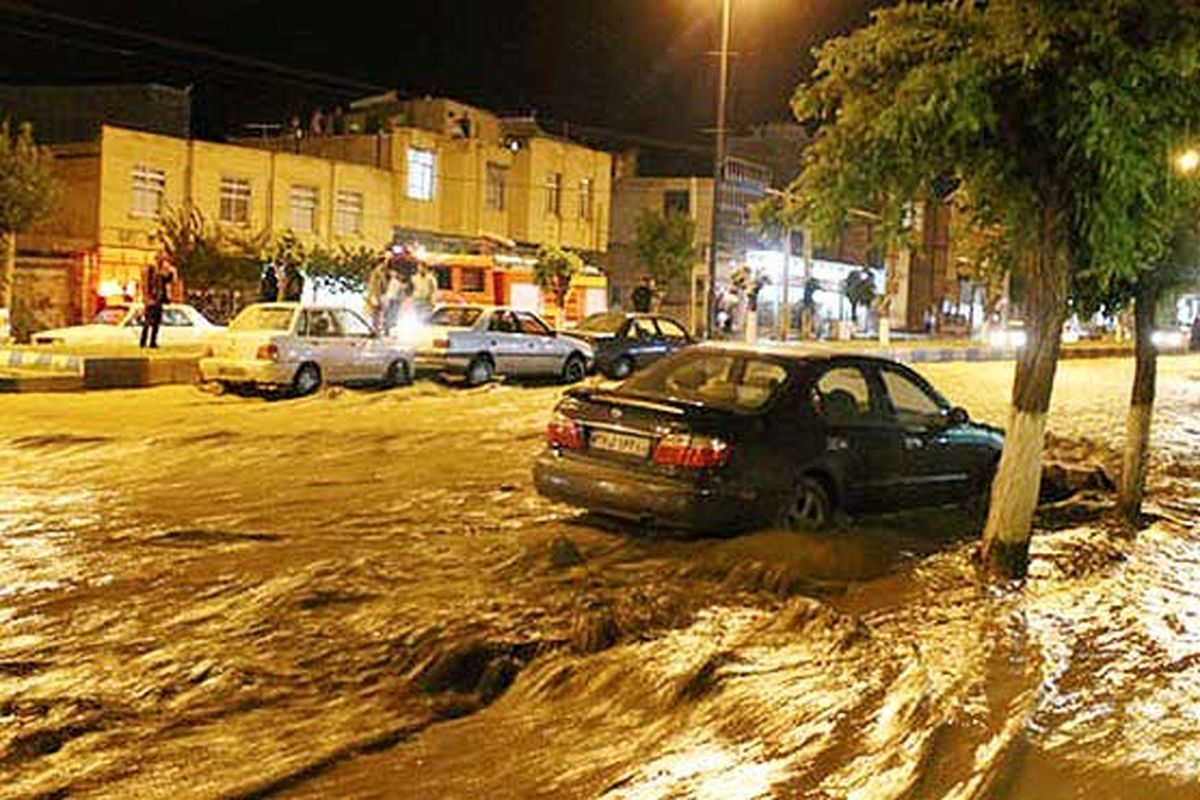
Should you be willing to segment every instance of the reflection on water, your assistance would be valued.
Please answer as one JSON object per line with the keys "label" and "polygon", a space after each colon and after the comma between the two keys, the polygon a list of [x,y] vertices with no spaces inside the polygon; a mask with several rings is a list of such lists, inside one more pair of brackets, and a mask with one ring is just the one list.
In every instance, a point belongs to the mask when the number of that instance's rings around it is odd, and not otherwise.
{"label": "reflection on water", "polygon": [[[239,414],[160,436],[156,441],[20,435],[9,440],[13,478],[0,492],[0,796],[145,796],[757,798],[1011,797],[1174,798],[1200,795],[1200,483],[1187,435],[1167,435],[1154,480],[1155,524],[1131,537],[1060,509],[1033,545],[1032,578],[1023,588],[981,588],[970,565],[976,522],[957,512],[890,517],[811,536],[776,530],[695,542],[644,536],[545,504],[531,492],[527,470],[546,404],[500,388],[472,412],[471,428],[489,432],[467,442],[446,436],[463,426],[437,390],[393,403],[385,393],[320,396],[287,407],[289,431],[256,420],[279,405],[235,405],[232,398],[197,400]],[[579,552],[555,559],[555,541],[566,537]],[[328,429],[330,403],[337,403],[345,428]]]}

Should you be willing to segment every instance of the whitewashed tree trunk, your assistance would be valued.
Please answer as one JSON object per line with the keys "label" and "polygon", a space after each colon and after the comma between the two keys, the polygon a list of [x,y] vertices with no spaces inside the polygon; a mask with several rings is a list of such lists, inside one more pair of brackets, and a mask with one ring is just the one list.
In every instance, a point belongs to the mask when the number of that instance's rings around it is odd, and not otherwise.
{"label": "whitewashed tree trunk", "polygon": [[1126,424],[1126,434],[1118,501],[1118,511],[1124,519],[1135,523],[1139,517],[1144,494],[1148,447],[1156,388],[1156,354],[1152,339],[1157,301],[1154,287],[1139,287],[1135,303],[1135,372]]}
{"label": "whitewashed tree trunk", "polygon": [[1027,574],[1029,542],[1039,494],[1045,426],[1061,342],[1061,330],[1067,313],[1066,300],[1070,266],[1068,250],[1060,232],[1057,213],[1045,212],[1041,221],[1038,254],[1027,262],[1028,287],[1025,308],[1025,322],[1028,338],[1017,362],[1004,449],[992,487],[988,516],[981,546],[981,562],[986,572],[1007,578],[1023,578]]}

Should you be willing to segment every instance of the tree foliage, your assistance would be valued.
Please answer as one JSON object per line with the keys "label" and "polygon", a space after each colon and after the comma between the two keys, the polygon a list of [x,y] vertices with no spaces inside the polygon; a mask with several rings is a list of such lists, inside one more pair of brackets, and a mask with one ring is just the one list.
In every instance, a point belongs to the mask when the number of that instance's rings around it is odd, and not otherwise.
{"label": "tree foliage", "polygon": [[637,258],[662,291],[666,292],[673,283],[687,279],[698,259],[698,252],[694,243],[696,230],[695,221],[688,215],[676,212],[663,215],[646,209],[639,216],[635,224],[635,242],[634,247]]}
{"label": "tree foliage", "polygon": [[267,237],[267,233],[245,234],[210,224],[198,208],[188,202],[177,208],[165,208],[159,217],[153,239],[179,272],[184,284],[193,289],[236,290],[249,290],[257,286],[262,254]]}
{"label": "tree foliage", "polygon": [[797,116],[820,127],[793,188],[799,199],[796,214],[826,234],[844,227],[849,209],[860,206],[882,209],[888,233],[899,234],[904,202],[935,193],[935,181],[958,179],[973,201],[968,212],[977,228],[1002,227],[1002,244],[1018,262],[1040,247],[1048,211],[1063,240],[1071,268],[1093,275],[1100,284],[1131,275],[1164,251],[1177,198],[1193,187],[1164,192],[1168,161],[1200,105],[1200,9],[1167,0],[1099,0],[1087,3],[1063,3],[1052,0],[994,0],[985,5],[968,2],[929,4],[906,3],[875,13],[872,25],[822,46],[813,80],[799,88],[792,103]]}
{"label": "tree foliage", "polygon": [[539,249],[533,268],[534,278],[539,287],[553,299],[555,305],[561,309],[564,304],[572,282],[575,276],[582,271],[583,265],[582,259],[576,254],[568,250],[552,245],[546,245]]}
{"label": "tree foliage", "polygon": [[367,277],[371,270],[379,260],[379,252],[366,246],[352,247],[342,244],[335,251],[318,245],[309,251],[306,261],[305,274],[317,285],[324,288],[344,292],[362,292],[366,289]]}
{"label": "tree foliage", "polygon": [[874,277],[870,270],[860,269],[852,272],[844,279],[841,289],[851,306],[851,317],[856,319],[859,306],[869,307],[876,297]]}
{"label": "tree foliage", "polygon": [[57,197],[57,188],[51,168],[52,156],[36,144],[31,126],[27,123],[13,128],[7,119],[0,123],[0,233],[13,234],[25,231],[52,211]]}

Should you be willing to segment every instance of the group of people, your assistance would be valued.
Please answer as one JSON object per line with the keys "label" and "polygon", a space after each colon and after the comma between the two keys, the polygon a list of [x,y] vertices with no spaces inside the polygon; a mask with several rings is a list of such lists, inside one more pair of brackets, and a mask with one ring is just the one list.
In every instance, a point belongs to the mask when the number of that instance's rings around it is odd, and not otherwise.
{"label": "group of people", "polygon": [[389,254],[378,262],[367,277],[364,307],[372,326],[381,333],[388,334],[394,331],[403,313],[410,313],[416,321],[425,319],[431,312],[438,289],[437,280],[433,271],[425,264],[409,258],[393,259]]}
{"label": "group of people", "polygon": [[260,277],[259,302],[274,302],[279,301],[298,302],[302,299],[303,287],[303,277],[297,268],[289,265],[278,268],[272,264],[266,264]]}

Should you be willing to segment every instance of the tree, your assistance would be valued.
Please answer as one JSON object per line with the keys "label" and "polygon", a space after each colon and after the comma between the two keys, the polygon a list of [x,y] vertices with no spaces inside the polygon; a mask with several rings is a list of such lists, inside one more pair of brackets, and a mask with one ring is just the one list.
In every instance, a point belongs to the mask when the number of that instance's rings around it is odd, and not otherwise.
{"label": "tree", "polygon": [[844,280],[842,286],[842,292],[850,303],[852,321],[857,323],[857,310],[860,305],[869,307],[875,299],[876,295],[873,274],[868,270],[862,269],[851,272]]}
{"label": "tree", "polygon": [[553,245],[547,245],[540,248],[533,269],[535,281],[542,291],[551,297],[557,311],[556,324],[564,309],[567,296],[574,276],[583,270],[583,261],[577,254]]}
{"label": "tree", "polygon": [[24,232],[50,213],[56,201],[56,187],[51,168],[53,156],[36,145],[31,126],[27,123],[13,129],[7,119],[0,123],[0,246],[3,250],[3,266],[0,272],[0,307],[12,312],[16,261],[16,235]]}
{"label": "tree", "polygon": [[1002,242],[1025,285],[1025,324],[1028,338],[1017,363],[1004,451],[996,472],[980,555],[986,571],[1022,578],[1027,570],[1029,537],[1038,494],[1045,426],[1072,276],[1085,270],[1103,279],[1130,275],[1166,248],[1161,195],[1155,192],[1169,153],[1200,111],[1199,59],[1200,8],[1171,0],[1100,0],[1066,4],[1057,0],[992,0],[985,4],[962,1],[933,4],[906,3],[874,13],[871,25],[822,46],[813,78],[796,90],[794,112],[818,131],[791,192],[799,197],[797,215],[818,231],[837,231],[853,207],[881,208],[887,235],[899,233],[906,201],[937,195],[935,182],[956,179],[971,198],[971,226],[1004,230]]}
{"label": "tree", "polygon": [[672,284],[682,279],[686,281],[699,257],[694,243],[695,237],[695,222],[689,215],[671,211],[665,215],[646,210],[639,215],[635,225],[635,253],[664,296]]}
{"label": "tree", "polygon": [[243,235],[210,225],[198,208],[188,202],[177,208],[165,208],[159,217],[152,237],[177,270],[184,285],[190,288],[219,291],[248,291],[257,286],[263,247],[267,234]]}
{"label": "tree", "polygon": [[1197,209],[1192,203],[1184,202],[1169,247],[1158,261],[1148,264],[1133,280],[1121,279],[1105,288],[1088,285],[1085,280],[1076,290],[1076,298],[1087,312],[1102,307],[1110,313],[1132,302],[1134,310],[1135,346],[1135,370],[1127,419],[1117,509],[1120,517],[1135,524],[1140,516],[1144,492],[1149,440],[1156,389],[1157,355],[1153,337],[1159,302],[1172,291],[1195,283],[1200,277],[1200,234],[1196,227]]}
{"label": "tree", "polygon": [[318,286],[337,291],[348,292],[361,292],[365,290],[368,275],[379,259],[379,253],[371,248],[365,246],[351,247],[343,244],[335,251],[318,246],[309,251],[305,270],[306,276]]}

